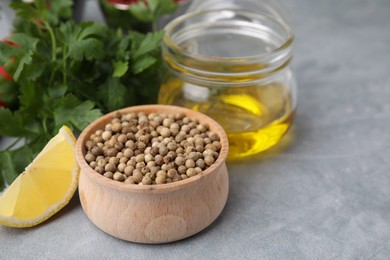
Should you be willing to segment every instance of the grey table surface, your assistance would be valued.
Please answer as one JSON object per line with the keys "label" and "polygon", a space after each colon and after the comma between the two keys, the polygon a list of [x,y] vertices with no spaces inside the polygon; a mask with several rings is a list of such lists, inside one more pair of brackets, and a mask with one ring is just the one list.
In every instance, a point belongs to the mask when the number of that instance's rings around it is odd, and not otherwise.
{"label": "grey table surface", "polygon": [[321,1],[301,0],[281,1],[291,18],[296,34],[294,65],[299,87],[299,108],[293,128],[278,146],[248,161],[228,165],[230,184],[229,198],[221,216],[208,228],[196,235],[185,240],[163,245],[146,245],[127,242],[112,237],[99,230],[84,215],[77,194],[64,209],[50,220],[36,227],[28,229],[17,229],[0,227],[0,259],[106,259],[110,257],[122,259],[199,259],[390,259],[390,52],[390,0],[335,0]]}

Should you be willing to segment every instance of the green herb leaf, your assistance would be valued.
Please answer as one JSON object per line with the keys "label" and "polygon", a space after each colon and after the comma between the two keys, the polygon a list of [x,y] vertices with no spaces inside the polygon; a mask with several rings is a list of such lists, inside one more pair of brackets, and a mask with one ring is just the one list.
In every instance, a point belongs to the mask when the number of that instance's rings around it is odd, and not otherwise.
{"label": "green herb leaf", "polygon": [[152,12],[156,17],[160,15],[170,13],[176,10],[177,6],[177,4],[172,0],[147,0],[149,6]]}
{"label": "green herb leaf", "polygon": [[18,84],[12,81],[4,80],[0,80],[0,99],[9,107],[14,107],[18,100],[19,93]]}
{"label": "green herb leaf", "polygon": [[18,61],[18,65],[16,70],[13,76],[16,81],[18,80],[21,73],[26,65],[29,65],[32,61],[32,57],[37,45],[39,40],[33,37],[27,36],[29,35],[19,33],[15,33],[9,37],[9,41],[16,43],[19,47],[15,48],[15,47],[12,48],[8,58],[13,58],[17,60]]}
{"label": "green herb leaf", "polygon": [[22,173],[25,169],[32,161],[35,156],[33,153],[32,149],[28,146],[22,146],[21,148],[10,151],[10,155],[12,156],[12,160],[15,167],[15,170],[17,174]]}
{"label": "green herb leaf", "polygon": [[[24,117],[27,118],[34,118],[42,108],[42,101],[43,91],[41,86],[33,83],[34,82],[28,81],[26,82],[25,83],[21,85],[20,90],[21,94],[19,99],[20,103],[20,112],[23,113]],[[26,124],[26,122],[23,123]]]}
{"label": "green herb leaf", "polygon": [[[0,170],[0,192],[4,190],[5,186],[4,177],[3,178],[2,173]],[[2,166],[0,161],[0,169],[2,169]]]}
{"label": "green herb leaf", "polygon": [[56,84],[52,86],[48,89],[48,94],[50,99],[55,99],[62,98],[65,94],[68,88],[65,84]]}
{"label": "green herb leaf", "polygon": [[132,70],[134,74],[138,74],[142,72],[151,66],[155,63],[156,63],[157,59],[151,56],[147,56],[143,58],[138,60],[133,64],[132,65]]}
{"label": "green herb leaf", "polygon": [[59,102],[53,113],[55,122],[58,127],[63,125],[67,125],[73,128],[72,126],[79,130],[83,130],[89,123],[101,116],[101,112],[97,109],[94,109],[94,102],[88,101],[80,102],[75,96],[71,95],[67,95],[59,101]]}
{"label": "green herb leaf", "polygon": [[144,2],[140,1],[136,4],[131,4],[129,7],[129,12],[137,19],[142,22],[151,22],[155,20],[154,15],[149,8]]}
{"label": "green herb leaf", "polygon": [[69,46],[69,57],[77,61],[81,61],[84,57],[88,60],[97,59],[99,59],[103,57],[103,55],[101,51],[103,47],[103,43],[96,39],[87,39],[80,41],[71,43]]}
{"label": "green herb leaf", "polygon": [[33,5],[23,3],[13,2],[12,2],[10,6],[15,12],[17,16],[28,20],[33,20],[41,18],[41,14],[37,9],[33,7]]}
{"label": "green herb leaf", "polygon": [[96,59],[100,59],[104,56],[103,47],[103,42],[98,38],[105,34],[100,25],[91,23],[84,23],[80,26],[76,26],[74,23],[68,22],[60,27],[61,34],[60,38],[64,44],[68,47],[68,51],[66,56],[76,61],[80,61],[84,59],[84,56],[88,60]]}
{"label": "green herb leaf", "polygon": [[134,53],[133,56],[134,59],[137,59],[143,55],[152,51],[158,48],[160,48],[161,40],[164,34],[164,32],[158,32],[156,33],[148,33],[141,43],[140,45]]}
{"label": "green herb leaf", "polygon": [[8,184],[11,184],[16,178],[19,174],[19,172],[15,170],[15,165],[12,159],[11,152],[9,151],[2,151],[0,154],[0,159],[2,167],[2,175],[4,176],[5,180]]}
{"label": "green herb leaf", "polygon": [[[0,179],[6,174],[10,183],[20,171],[21,173],[34,154],[38,153],[63,124],[80,131],[100,115],[126,106],[156,102],[160,79],[161,59],[160,43],[163,32],[146,35],[131,29],[124,34],[121,30],[115,30],[99,24],[90,22],[77,24],[71,18],[71,0],[52,1],[48,0],[34,0],[34,4],[25,4],[18,0],[11,3],[16,12],[11,35],[7,39],[18,46],[10,45],[0,41],[0,65],[4,65],[5,70],[14,77],[13,81],[0,78],[0,94],[8,109],[0,108],[0,136],[22,137],[26,144],[20,149],[0,152]],[[173,9],[172,0],[139,0],[137,4],[131,4],[129,13],[142,22],[129,21],[129,25],[134,28],[149,27],[145,22],[156,24],[157,16]],[[3,180],[0,187],[4,186]],[[128,11],[123,14],[129,15]]]}
{"label": "green herb leaf", "polygon": [[46,8],[47,12],[48,21],[53,24],[57,24],[60,22],[60,18],[71,18],[72,14],[72,10],[73,2],[72,0],[63,0],[59,1],[49,1]]}
{"label": "green herb leaf", "polygon": [[124,107],[127,102],[128,96],[127,88],[120,82],[119,78],[109,78],[104,84],[100,86],[99,93],[98,93],[101,99],[109,111],[111,111]]}
{"label": "green herb leaf", "polygon": [[32,133],[28,131],[30,130],[25,129],[23,120],[22,115],[20,111],[11,112],[11,110],[4,108],[0,108],[0,136],[9,136],[18,137],[27,136],[31,134]]}
{"label": "green herb leaf", "polygon": [[32,150],[29,146],[22,146],[22,147],[14,150],[8,151],[4,151],[0,152],[0,175],[2,182],[0,180],[0,192],[2,189],[2,183],[4,185],[4,181],[1,175],[5,177],[6,184],[11,184],[16,178],[19,174],[23,172],[33,159],[34,157]]}
{"label": "green herb leaf", "polygon": [[119,61],[115,62],[114,63],[114,70],[113,77],[121,77],[126,74],[126,73],[128,70],[128,62],[124,62]]}

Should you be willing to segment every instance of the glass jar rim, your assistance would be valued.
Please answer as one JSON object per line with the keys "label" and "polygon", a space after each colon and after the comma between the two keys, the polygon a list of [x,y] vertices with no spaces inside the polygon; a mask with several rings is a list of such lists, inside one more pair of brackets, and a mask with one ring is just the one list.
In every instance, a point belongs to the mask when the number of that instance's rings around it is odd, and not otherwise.
{"label": "glass jar rim", "polygon": [[[277,56],[289,49],[292,45],[294,41],[294,34],[290,26],[284,22],[271,16],[245,10],[237,9],[223,9],[219,10],[213,10],[199,11],[182,15],[176,18],[167,24],[164,29],[165,32],[163,42],[168,48],[181,55],[197,60],[205,62],[215,62],[238,63],[254,63],[263,60],[272,56]],[[227,57],[211,56],[200,54],[195,54],[187,51],[178,44],[172,38],[173,31],[189,19],[212,14],[221,14],[221,12],[229,12],[254,18],[268,19],[282,28],[286,34],[285,41],[277,47],[267,52],[249,56],[241,57]]]}

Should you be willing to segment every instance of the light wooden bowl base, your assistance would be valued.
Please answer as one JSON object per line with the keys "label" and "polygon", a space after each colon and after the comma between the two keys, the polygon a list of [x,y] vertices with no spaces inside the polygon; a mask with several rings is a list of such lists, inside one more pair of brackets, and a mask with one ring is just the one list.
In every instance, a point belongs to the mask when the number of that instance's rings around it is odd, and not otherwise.
{"label": "light wooden bowl base", "polygon": [[220,137],[222,146],[219,157],[214,164],[201,173],[193,177],[173,183],[156,185],[144,185],[128,184],[111,180],[99,174],[89,167],[84,158],[85,152],[85,143],[90,135],[98,129],[103,129],[104,125],[111,121],[113,113],[104,116],[94,122],[83,131],[76,144],[76,157],[80,166],[79,195],[82,207],[88,218],[98,227],[105,232],[120,239],[141,243],[167,243],[186,238],[195,234],[207,227],[217,218],[222,211],[227,201],[229,187],[228,174],[225,162],[228,151],[228,143],[226,134],[220,125],[205,115],[188,109],[171,106],[159,105],[133,107],[121,110],[122,113],[135,112],[146,112],[170,113],[183,112],[188,116],[197,119],[202,123],[207,123],[212,131],[216,132]]}
{"label": "light wooden bowl base", "polygon": [[[222,165],[210,180],[183,190],[178,190],[164,194],[151,194],[147,196],[143,194],[135,194],[120,192],[119,191],[113,196],[113,191],[97,185],[85,174],[80,175],[79,193],[82,206],[85,213],[92,222],[101,229],[111,235],[118,238],[134,242],[147,243],[164,243],[179,240],[193,235],[204,229],[216,219],[221,212],[226,202],[228,193],[228,177],[226,166]],[[149,191],[153,193],[153,189]]]}

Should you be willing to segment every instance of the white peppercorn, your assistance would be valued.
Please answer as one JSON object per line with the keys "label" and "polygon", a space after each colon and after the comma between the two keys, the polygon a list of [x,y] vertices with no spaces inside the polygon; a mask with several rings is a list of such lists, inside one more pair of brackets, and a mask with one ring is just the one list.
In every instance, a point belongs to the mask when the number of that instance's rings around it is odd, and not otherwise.
{"label": "white peppercorn", "polygon": [[85,145],[88,151],[92,150],[92,149],[96,144],[91,140],[87,140]]}
{"label": "white peppercorn", "polygon": [[140,170],[139,169],[135,169],[133,172],[133,176],[132,174],[134,182],[139,183],[142,181],[143,176]]}
{"label": "white peppercorn", "polygon": [[93,161],[89,163],[89,166],[94,169],[97,165],[97,162],[95,161]]}
{"label": "white peppercorn", "polygon": [[185,158],[181,156],[179,156],[175,158],[175,164],[178,166],[183,165],[185,162]]}
{"label": "white peppercorn", "polygon": [[200,124],[198,119],[186,117],[183,113],[172,114],[144,113],[132,113],[126,114],[116,113],[110,124],[105,124],[104,129],[97,129],[85,144],[87,151],[85,158],[89,165],[99,173],[113,179],[131,184],[145,185],[175,182],[188,178],[200,173],[213,164],[218,157],[221,146],[218,135],[209,129],[208,124]]}
{"label": "white peppercorn", "polygon": [[114,157],[117,157],[119,159],[123,157],[124,156],[123,152],[118,152],[116,156]]}
{"label": "white peppercorn", "polygon": [[208,149],[214,151],[212,152],[216,151],[216,148],[213,144],[209,143],[211,144],[207,144],[205,147],[206,151]]}
{"label": "white peppercorn", "polygon": [[156,165],[160,166],[164,164],[163,156],[158,154],[158,155],[155,156],[155,159]]}
{"label": "white peppercorn", "polygon": [[170,141],[167,145],[167,148],[171,151],[175,151],[177,148],[177,144],[176,143],[171,141],[171,143]]}
{"label": "white peppercorn", "polygon": [[144,176],[145,174],[150,172],[150,169],[149,168],[145,166],[146,167],[141,168],[141,172]]}
{"label": "white peppercorn", "polygon": [[163,127],[160,131],[161,136],[163,137],[167,137],[171,136],[171,130],[169,128],[165,127]]}
{"label": "white peppercorn", "polygon": [[164,119],[163,120],[162,125],[165,127],[169,127],[175,122],[170,118],[166,118]]}
{"label": "white peppercorn", "polygon": [[104,167],[100,166],[97,166],[93,169],[100,174],[104,174],[105,170]]}
{"label": "white peppercorn", "polygon": [[130,184],[135,184],[135,182],[132,176],[128,176],[130,177],[126,178],[125,183]]}
{"label": "white peppercorn", "polygon": [[168,164],[163,163],[165,164],[161,165],[161,170],[168,171],[169,169]]}
{"label": "white peppercorn", "polygon": [[204,159],[205,164],[209,166],[213,164],[214,162],[215,161],[213,156],[206,156]]}
{"label": "white peppercorn", "polygon": [[120,122],[116,122],[112,124],[112,131],[117,132],[115,133],[120,133],[122,129],[122,124]]}
{"label": "white peppercorn", "polygon": [[164,176],[157,176],[155,180],[156,184],[164,184],[166,181],[166,177]]}
{"label": "white peppercorn", "polygon": [[116,168],[116,165],[111,163],[107,163],[109,164],[106,164],[104,169],[106,170],[104,171],[111,172],[115,172]]}
{"label": "white peppercorn", "polygon": [[204,151],[204,147],[201,145],[197,145],[195,148],[196,151],[202,153]]}
{"label": "white peppercorn", "polygon": [[147,163],[151,162],[152,160],[153,162],[154,157],[149,153],[144,156],[144,161]]}
{"label": "white peppercorn", "polygon": [[150,173],[155,174],[159,171],[160,168],[156,166],[149,167],[150,169]]}
{"label": "white peppercorn", "polygon": [[196,166],[202,169],[204,169],[206,165],[205,164],[204,160],[202,159],[198,159],[196,162]]}
{"label": "white peppercorn", "polygon": [[184,124],[186,125],[182,125],[181,127],[181,131],[182,131],[187,134],[187,132],[188,134],[191,129],[188,125]]}
{"label": "white peppercorn", "polygon": [[187,168],[186,174],[188,177],[192,177],[196,175],[197,173],[195,169],[193,168],[189,168],[188,170]]}
{"label": "white peppercorn", "polygon": [[156,166],[156,164],[154,160],[152,160],[148,162],[147,161],[146,166],[150,168]]}
{"label": "white peppercorn", "polygon": [[195,163],[194,160],[190,159],[187,159],[185,163],[185,166],[188,168],[194,168],[195,167]]}
{"label": "white peppercorn", "polygon": [[119,164],[119,161],[120,159],[116,157],[110,157],[108,162],[112,164],[117,165]]}
{"label": "white peppercorn", "polygon": [[144,160],[144,156],[146,155],[142,154],[140,154],[136,156],[135,159],[137,163],[139,162],[143,162]]}
{"label": "white peppercorn", "polygon": [[214,132],[210,131],[208,135],[212,142],[215,141],[220,141],[220,139],[218,135]]}
{"label": "white peppercorn", "polygon": [[203,171],[200,167],[196,167],[194,168],[197,174],[202,172]]}
{"label": "white peppercorn", "polygon": [[113,179],[113,173],[111,172],[106,172],[102,175],[108,178]]}
{"label": "white peppercorn", "polygon": [[209,149],[206,149],[203,153],[204,158],[205,157],[214,155],[213,154],[213,151]]}
{"label": "white peppercorn", "polygon": [[146,166],[144,162],[137,162],[136,164],[136,168],[139,169],[140,169]]}
{"label": "white peppercorn", "polygon": [[204,124],[199,124],[197,127],[197,128],[201,133],[205,133],[208,129],[208,126]]}
{"label": "white peppercorn", "polygon": [[120,142],[116,142],[118,143],[115,143],[114,148],[118,151],[122,150],[124,148],[124,144]]}
{"label": "white peppercorn", "polygon": [[117,166],[117,170],[122,173],[124,173],[124,171],[127,165],[123,163],[121,163]]}
{"label": "white peppercorn", "polygon": [[142,180],[142,184],[145,185],[150,185],[152,182],[152,180],[150,176],[144,176]]}
{"label": "white peppercorn", "polygon": [[159,148],[159,153],[161,156],[165,156],[168,152],[169,151],[167,147],[164,145],[160,145]]}
{"label": "white peppercorn", "polygon": [[182,165],[178,166],[177,172],[178,170],[179,174],[185,174],[187,170],[187,167],[183,165]]}
{"label": "white peppercorn", "polygon": [[125,149],[123,153],[125,157],[130,158],[134,155],[134,153],[132,149],[130,148],[126,148],[128,149]]}
{"label": "white peppercorn", "polygon": [[112,136],[112,135],[111,131],[104,131],[102,134],[102,136],[103,140],[108,141]]}
{"label": "white peppercorn", "polygon": [[125,175],[130,176],[131,176],[131,175],[133,172],[135,168],[133,166],[129,165],[130,166],[126,166],[124,170]]}
{"label": "white peppercorn", "polygon": [[97,166],[105,167],[107,163],[105,159],[100,159],[102,160],[97,161]]}
{"label": "white peppercorn", "polygon": [[167,172],[167,176],[166,174],[167,177],[173,179],[177,174],[178,176],[178,172],[174,169],[169,169]]}
{"label": "white peppercorn", "polygon": [[93,156],[98,156],[103,154],[103,150],[99,147],[98,146],[94,146],[91,150],[91,154],[95,155]]}
{"label": "white peppercorn", "polygon": [[113,179],[117,181],[120,181],[121,182],[125,180],[125,179],[122,173],[118,172],[115,172],[113,176]]}
{"label": "white peppercorn", "polygon": [[91,154],[92,153],[87,153],[85,156],[85,160],[89,163],[95,160],[96,159],[95,155]]}
{"label": "white peppercorn", "polygon": [[110,148],[109,150],[108,148],[107,155],[107,156],[111,157],[115,157],[117,155],[118,151],[116,148]]}
{"label": "white peppercorn", "polygon": [[117,139],[118,141],[119,142],[123,144],[125,144],[127,141],[127,136],[124,134],[120,134],[122,135],[119,135]]}
{"label": "white peppercorn", "polygon": [[127,157],[123,156],[119,159],[119,163],[123,163],[126,164],[129,159]]}
{"label": "white peppercorn", "polygon": [[199,156],[197,152],[190,152],[188,156],[188,158],[193,160],[194,161],[198,160]]}
{"label": "white peppercorn", "polygon": [[212,143],[213,145],[216,149],[217,150],[219,151],[222,147],[220,142],[219,141],[215,141]]}

